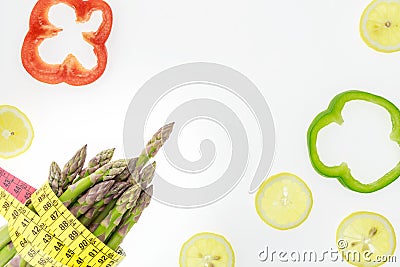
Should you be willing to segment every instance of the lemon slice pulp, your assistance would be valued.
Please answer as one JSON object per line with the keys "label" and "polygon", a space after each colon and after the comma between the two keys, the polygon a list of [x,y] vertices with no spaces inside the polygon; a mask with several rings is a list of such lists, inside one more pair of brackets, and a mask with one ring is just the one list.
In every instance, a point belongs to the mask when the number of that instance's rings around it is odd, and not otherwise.
{"label": "lemon slice pulp", "polygon": [[32,142],[34,135],[33,129],[31,124],[29,120],[26,115],[17,108],[12,106],[4,105],[0,105],[0,158],[9,158],[17,156],[21,154],[27,150],[30,146]]}
{"label": "lemon slice pulp", "polygon": [[281,173],[267,179],[261,186],[256,195],[255,202],[257,213],[264,222],[274,228],[281,230],[285,230],[297,227],[306,220],[311,210],[313,204],[312,193],[308,187],[302,179],[293,174],[287,173]]}
{"label": "lemon slice pulp", "polygon": [[223,236],[212,233],[205,232],[197,234],[190,238],[182,247],[180,255],[180,267],[235,267],[235,257],[234,252],[230,244]]}
{"label": "lemon slice pulp", "polygon": [[351,264],[357,266],[379,266],[391,260],[396,246],[396,236],[392,225],[386,218],[379,214],[370,212],[357,212],[350,215],[342,221],[338,228],[336,237],[338,249],[342,252],[343,257]]}
{"label": "lemon slice pulp", "polygon": [[360,32],[363,39],[367,45],[376,50],[382,52],[394,52],[400,50],[400,0],[375,0],[364,10],[360,23]]}

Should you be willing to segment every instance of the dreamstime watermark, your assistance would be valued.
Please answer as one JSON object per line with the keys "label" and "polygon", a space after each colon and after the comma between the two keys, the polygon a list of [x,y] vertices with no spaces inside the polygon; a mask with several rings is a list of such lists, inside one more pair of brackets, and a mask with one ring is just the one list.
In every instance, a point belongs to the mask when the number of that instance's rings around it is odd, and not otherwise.
{"label": "dreamstime watermark", "polygon": [[[194,174],[209,170],[217,156],[222,157],[227,156],[216,151],[216,145],[212,139],[213,131],[209,133],[211,137],[200,141],[200,144],[191,143],[192,149],[199,149],[195,146],[199,145],[201,158],[194,161],[187,160],[182,154],[178,145],[179,135],[186,126],[196,120],[205,120],[216,124],[225,131],[231,145],[229,165],[222,174],[210,184],[193,188],[178,186],[168,181],[157,172],[154,178],[154,199],[171,206],[188,208],[205,206],[220,199],[229,193],[240,181],[248,167],[249,155],[249,134],[247,125],[234,110],[227,102],[211,95],[206,97],[196,97],[177,106],[167,117],[166,122],[175,122],[174,130],[169,140],[163,148],[166,158],[169,164],[187,178]],[[148,120],[158,103],[164,98],[174,94],[180,90],[184,90],[188,86],[206,85],[231,95],[243,103],[256,122],[260,139],[256,146],[261,148],[261,153],[253,180],[252,179],[249,192],[253,194],[268,174],[273,160],[275,149],[275,130],[272,115],[265,99],[256,86],[243,74],[226,66],[210,63],[188,63],[168,69],[156,75],[144,84],[135,95],[130,104],[126,115],[124,127],[124,147],[126,156],[131,157],[135,155],[133,151],[142,148],[144,143],[149,136],[143,136]],[[211,176],[218,175],[212,173],[206,175]]]}
{"label": "dreamstime watermark", "polygon": [[345,262],[347,261],[355,263],[365,262],[366,263],[389,263],[387,262],[396,263],[398,258],[394,255],[376,255],[370,250],[366,250],[361,252],[357,250],[348,249],[348,242],[345,240],[339,240],[337,244],[337,248],[330,248],[326,250],[316,251],[318,250],[276,250],[266,246],[258,252],[258,260],[261,262],[271,263],[275,262],[280,263],[311,263],[334,262]]}

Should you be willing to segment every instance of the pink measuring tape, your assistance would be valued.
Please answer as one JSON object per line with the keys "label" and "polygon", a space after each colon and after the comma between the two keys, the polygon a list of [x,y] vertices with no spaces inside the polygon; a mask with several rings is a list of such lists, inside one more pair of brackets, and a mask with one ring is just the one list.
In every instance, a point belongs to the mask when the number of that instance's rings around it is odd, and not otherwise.
{"label": "pink measuring tape", "polygon": [[0,168],[0,186],[4,189],[19,201],[24,204],[31,196],[36,190],[36,189],[21,180],[13,175],[4,170],[5,169]]}

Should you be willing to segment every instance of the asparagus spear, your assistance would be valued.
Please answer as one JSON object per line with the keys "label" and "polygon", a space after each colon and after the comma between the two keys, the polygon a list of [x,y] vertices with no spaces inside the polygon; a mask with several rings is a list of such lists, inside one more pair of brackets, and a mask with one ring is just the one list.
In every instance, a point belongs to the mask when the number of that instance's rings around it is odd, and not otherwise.
{"label": "asparagus spear", "polygon": [[31,265],[26,261],[22,258],[21,257],[19,267],[34,267]]}
{"label": "asparagus spear", "polygon": [[16,255],[7,265],[4,266],[7,267],[21,267],[21,259],[22,259],[20,255]]}
{"label": "asparagus spear", "polygon": [[[126,160],[111,162],[105,165],[90,175],[86,177],[74,184],[70,185],[66,191],[60,196],[60,201],[64,202],[64,205],[68,206],[78,198],[82,193],[95,184],[102,181],[109,180],[119,174],[124,170],[127,165]],[[136,168],[139,169],[143,166],[153,157],[154,157],[165,142],[169,137],[172,131],[174,123],[171,123],[164,126],[158,130],[147,144],[145,149],[144,149],[136,162]]]}
{"label": "asparagus spear", "polygon": [[137,181],[134,182],[137,182],[139,185],[140,183],[141,188],[144,189],[148,187],[148,186],[151,182],[154,176],[156,167],[156,163],[155,161],[151,164],[150,164],[143,169],[139,176]]}
{"label": "asparagus spear", "polygon": [[98,208],[93,207],[86,212],[86,213],[82,215],[78,218],[82,225],[83,224],[86,228],[90,228],[89,227],[93,222],[105,208],[105,206],[100,206],[102,207]]}
{"label": "asparagus spear", "polygon": [[81,171],[83,167],[85,161],[87,148],[87,145],[86,145],[76,152],[76,153],[67,163],[64,167],[61,173],[61,177],[59,180],[59,188],[62,188],[62,190],[66,190],[67,188],[75,178]]}
{"label": "asparagus spear", "polygon": [[9,235],[8,225],[3,225],[5,226],[0,227],[0,249],[4,247],[6,245],[11,241],[11,239]]}
{"label": "asparagus spear", "polygon": [[139,198],[135,207],[125,214],[122,219],[121,222],[111,236],[107,244],[111,249],[116,250],[122,242],[124,238],[135,224],[137,223],[143,211],[150,203],[153,192],[153,186],[150,186],[141,193]]}
{"label": "asparagus spear", "polygon": [[173,129],[174,123],[169,123],[158,130],[148,142],[145,148],[140,155],[136,164],[136,169],[140,170],[150,159],[156,155],[159,150],[163,145],[169,137]]}
{"label": "asparagus spear", "polygon": [[[96,203],[89,211],[79,218],[80,222],[89,228],[93,232],[95,231],[103,220],[108,214],[110,210],[114,207],[114,203],[106,209],[100,209],[105,206],[103,205],[108,203],[106,196],[106,198]],[[156,166],[156,162],[153,163],[144,168],[140,174],[137,180],[142,188],[146,188],[151,181],[154,176]],[[121,190],[123,187],[124,191],[130,182],[123,182],[121,183],[117,183],[113,186],[116,188],[121,185]],[[110,195],[115,197],[122,193],[121,191],[117,194],[111,193],[115,190],[112,189],[110,192]],[[133,179],[132,177],[128,180],[132,181]]]}
{"label": "asparagus spear", "polygon": [[69,208],[70,212],[76,217],[77,217],[89,210],[95,203],[101,200],[108,194],[110,189],[111,189],[115,182],[114,180],[108,180],[110,181],[105,181],[97,184],[88,190]]}
{"label": "asparagus spear", "polygon": [[94,233],[99,226],[102,221],[107,217],[110,212],[115,206],[115,205],[118,200],[119,199],[114,199],[109,203],[105,206],[105,207],[95,218],[90,224],[88,229],[93,233]]}
{"label": "asparagus spear", "polygon": [[73,183],[74,183],[83,178],[91,174],[101,167],[110,162],[114,154],[115,148],[110,149],[104,150],[100,152],[93,158],[89,161],[88,166],[81,171],[78,177],[76,177]]}
{"label": "asparagus spear", "polygon": [[[94,224],[94,225],[89,226],[97,231],[93,231],[97,237],[97,234],[101,240],[103,237],[104,232],[104,238],[102,241],[106,240],[106,238],[110,236],[113,231],[118,224],[122,217],[135,203],[140,194],[141,189],[146,187],[150,183],[154,176],[156,166],[156,162],[154,162],[143,169],[139,176],[139,177],[129,189],[123,193],[116,204],[115,208],[101,221],[101,225]],[[133,180],[132,175],[130,180]],[[99,219],[96,220],[99,221]]]}
{"label": "asparagus spear", "polygon": [[173,130],[174,122],[165,125],[158,130],[152,137],[148,142],[137,159],[136,164],[134,169],[130,171],[131,175],[131,180],[132,178],[134,182],[138,183],[139,174],[142,169],[147,163],[147,162],[157,154],[159,150],[164,144],[169,137]]}
{"label": "asparagus spear", "polygon": [[107,237],[111,234],[113,230],[120,222],[125,212],[132,208],[135,204],[140,195],[141,189],[140,185],[137,184],[130,187],[121,195],[116,203],[115,207],[109,213],[106,218],[103,219],[101,223],[94,232],[93,234],[97,237],[102,241],[106,240]]}
{"label": "asparagus spear", "polygon": [[59,197],[62,193],[62,188],[59,187],[59,183],[61,176],[61,170],[60,168],[56,162],[52,162],[51,166],[50,167],[48,181],[51,187],[53,192]]}
{"label": "asparagus spear", "polygon": [[18,254],[4,267],[35,267],[31,265],[26,261],[19,255]]}
{"label": "asparagus spear", "polygon": [[14,247],[14,246],[11,241],[3,247],[0,251],[0,266],[4,266],[5,265],[16,255],[16,251]]}
{"label": "asparagus spear", "polygon": [[131,175],[135,169],[138,158],[132,158],[134,159],[130,159],[127,166],[124,170],[123,172],[122,172],[114,178],[118,181],[124,181],[128,179]]}
{"label": "asparagus spear", "polygon": [[[130,183],[125,181],[120,181],[122,182],[116,182],[106,195],[105,194],[104,198],[96,202],[86,213],[82,215],[79,219],[82,224],[86,226],[89,226],[92,222],[104,209],[104,207],[114,199],[116,199],[129,187]],[[100,219],[99,224],[101,221]]]}
{"label": "asparagus spear", "polygon": [[[113,199],[115,199],[119,197],[131,184],[127,181],[116,181],[114,185],[102,200],[103,201],[103,205],[107,204]],[[99,205],[101,203],[96,203],[96,205]]]}
{"label": "asparagus spear", "polygon": [[70,185],[66,191],[59,197],[60,201],[67,207],[77,199],[80,195],[93,186],[98,183],[103,181],[107,181],[113,179],[117,175],[123,171],[127,165],[127,161],[123,159],[115,161],[108,163],[90,175],[86,177],[74,184]]}
{"label": "asparagus spear", "polygon": [[142,191],[135,207],[125,213],[120,224],[115,228],[113,230],[111,234],[107,238],[107,242],[112,242],[110,243],[114,248],[114,250],[118,248],[124,236],[123,231],[126,235],[132,227],[139,219],[141,214],[145,208],[149,205],[153,191],[153,186],[147,187],[151,182],[154,176],[156,166],[156,162],[153,163],[144,168],[140,174],[138,180],[136,181],[144,190]]}

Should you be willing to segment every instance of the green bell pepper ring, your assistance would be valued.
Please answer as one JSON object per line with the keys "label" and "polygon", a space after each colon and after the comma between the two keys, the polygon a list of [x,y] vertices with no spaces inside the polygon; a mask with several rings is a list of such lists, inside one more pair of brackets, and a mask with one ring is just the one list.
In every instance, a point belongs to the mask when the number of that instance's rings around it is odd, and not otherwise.
{"label": "green bell pepper ring", "polygon": [[327,177],[336,178],[340,181],[340,183],[351,190],[362,193],[369,193],[377,191],[385,187],[397,179],[400,175],[400,160],[395,167],[379,179],[371,183],[365,184],[357,180],[352,176],[351,171],[347,164],[343,162],[338,166],[326,166],[320,159],[317,149],[317,138],[321,129],[332,123],[336,123],[341,125],[344,121],[341,113],[346,103],[355,100],[360,100],[370,102],[378,105],[384,108],[390,113],[392,124],[392,131],[390,135],[391,140],[400,145],[400,111],[393,103],[382,97],[365,92],[359,91],[346,91],[336,96],[331,102],[327,110],[320,113],[313,121],[309,127],[307,137],[309,152],[309,156],[314,169],[320,174]]}

